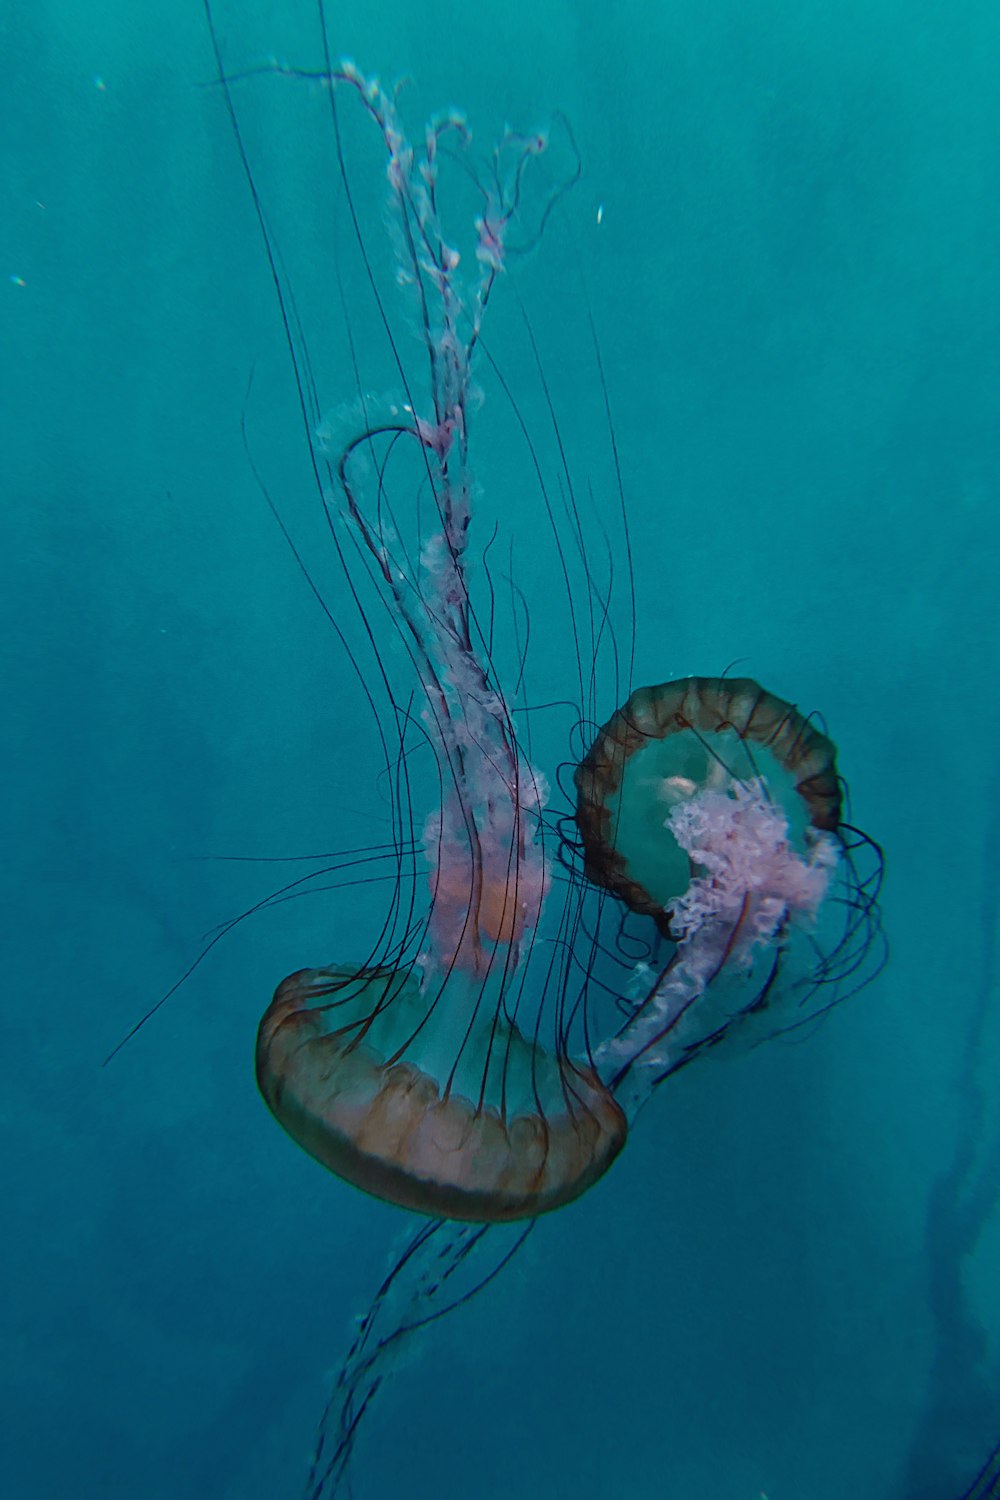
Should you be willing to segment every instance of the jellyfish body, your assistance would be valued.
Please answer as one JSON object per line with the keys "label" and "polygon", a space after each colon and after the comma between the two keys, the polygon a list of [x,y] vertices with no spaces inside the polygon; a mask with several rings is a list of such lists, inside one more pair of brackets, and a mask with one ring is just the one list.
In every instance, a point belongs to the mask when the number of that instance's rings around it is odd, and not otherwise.
{"label": "jellyfish body", "polygon": [[670,933],[669,903],[684,894],[692,874],[690,859],[677,841],[663,832],[670,812],[697,794],[726,789],[735,782],[764,782],[788,818],[793,838],[801,839],[805,829],[834,832],[840,819],[841,797],[834,744],[794,708],[750,680],[690,677],[636,691],[601,730],[575,774],[578,820],[588,878],[612,891],[633,910],[652,916],[665,932]]}
{"label": "jellyfish body", "polygon": [[[551,882],[540,832],[545,786],[523,751],[490,659],[489,637],[476,620],[465,575],[474,486],[468,461],[471,363],[494,282],[503,269],[505,235],[518,206],[526,166],[544,147],[543,137],[508,134],[497,148],[476,226],[475,281],[459,281],[459,254],[445,233],[439,212],[438,146],[446,133],[460,146],[468,135],[461,117],[450,113],[428,124],[422,152],[408,144],[392,97],[346,62],[324,82],[353,90],[381,133],[400,247],[400,282],[415,288],[427,361],[426,387],[407,383],[407,399],[390,422],[367,421],[337,454],[320,441],[315,459],[327,469],[324,496],[337,493],[368,577],[380,592],[419,683],[421,737],[434,756],[440,800],[422,829],[431,907],[386,953],[365,962],[300,971],[282,982],[258,1030],[257,1079],[264,1098],[286,1131],[321,1163],[348,1181],[388,1201],[429,1214],[483,1221],[531,1218],[576,1198],[606,1171],[626,1139],[624,1114],[587,1059],[574,1060],[558,1010],[543,1032],[545,988],[525,971]],[[407,451],[418,497],[416,543],[405,541],[390,498],[392,477]],[[398,721],[416,718],[407,705],[392,703]]]}
{"label": "jellyfish body", "polygon": [[[841,788],[834,744],[797,710],[748,679],[689,678],[638,690],[602,729],[575,774],[578,823],[587,875],[634,910],[651,917],[673,946],[618,1031],[599,1046],[594,1061],[630,1113],[670,1074],[796,987],[801,1001],[835,965],[812,936],[840,859]],[[812,956],[797,970],[796,938],[804,937]]]}
{"label": "jellyfish body", "polygon": [[[379,1198],[438,1217],[496,1222],[536,1216],[577,1198],[605,1172],[625,1142],[626,1128],[623,1112],[593,1071],[541,1050],[503,1018],[490,1013],[489,1034],[482,1045],[468,1049],[462,1082],[441,1085],[455,1065],[454,1010],[431,1016],[419,982],[397,972],[313,971],[292,975],[280,987],[258,1030],[257,1082],[272,1111],[293,1139],[339,1176]],[[458,998],[453,988],[444,999],[454,1008]],[[470,992],[467,1013],[477,1002]],[[486,1104],[487,1093],[500,1102]]]}

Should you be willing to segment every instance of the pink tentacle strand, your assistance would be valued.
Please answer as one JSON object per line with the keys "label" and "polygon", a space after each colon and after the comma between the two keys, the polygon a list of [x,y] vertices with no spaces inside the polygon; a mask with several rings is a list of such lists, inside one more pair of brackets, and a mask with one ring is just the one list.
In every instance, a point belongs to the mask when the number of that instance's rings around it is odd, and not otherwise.
{"label": "pink tentacle strand", "polygon": [[425,836],[433,898],[428,947],[433,969],[458,967],[482,975],[494,962],[498,944],[512,951],[503,961],[509,965],[526,933],[538,923],[548,881],[535,831],[542,804],[539,780],[520,752],[507,704],[477,639],[463,564],[472,516],[468,434],[472,355],[494,278],[503,269],[505,233],[516,210],[524,165],[543,148],[540,135],[506,138],[494,157],[495,182],[483,189],[485,205],[475,224],[477,273],[468,287],[460,279],[460,256],[446,235],[437,206],[441,138],[452,133],[464,145],[469,134],[463,117],[451,111],[429,124],[420,153],[408,142],[392,97],[350,63],[343,63],[332,79],[355,88],[381,131],[387,155],[387,175],[400,234],[400,279],[417,287],[428,372],[429,414],[413,408],[411,435],[420,445],[440,525],[421,547],[418,578],[410,580],[386,567],[381,539],[365,510],[347,464],[339,469],[349,515],[370,553],[377,558],[396,611],[404,619],[428,705],[423,718],[446,776],[444,805],[429,820]]}
{"label": "pink tentacle strand", "polygon": [[602,1074],[611,1078],[621,1103],[635,1112],[658,1082],[700,1046],[722,1033],[744,1011],[756,1009],[773,984],[786,934],[792,926],[813,924],[826,897],[839,856],[837,840],[830,834],[811,830],[806,855],[799,855],[789,843],[787,818],[760,781],[733,781],[723,790],[703,790],[674,807],[665,825],[697,871],[685,892],[667,905],[678,947],[625,1026],[594,1055]]}

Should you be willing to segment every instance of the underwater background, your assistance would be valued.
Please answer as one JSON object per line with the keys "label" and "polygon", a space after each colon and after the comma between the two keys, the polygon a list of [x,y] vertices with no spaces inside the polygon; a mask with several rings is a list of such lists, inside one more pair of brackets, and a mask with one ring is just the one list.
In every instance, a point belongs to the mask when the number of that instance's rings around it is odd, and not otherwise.
{"label": "underwater background", "polygon": [[[1000,860],[997,676],[1000,459],[1000,10],[987,0],[444,3],[329,6],[331,50],[407,87],[400,104],[414,131],[434,108],[462,106],[483,150],[504,127],[569,119],[585,172],[509,279],[528,312],[569,455],[600,507],[617,501],[587,303],[600,340],[632,529],[638,605],[637,683],[737,669],[826,719],[851,786],[853,819],[886,848],[889,968],[813,1033],[689,1069],[658,1093],[607,1180],[543,1224],[497,1284],[435,1332],[382,1398],[358,1444],[354,1494],[648,1500],[957,1500],[1000,1435],[1000,1121],[994,975]],[[277,887],[283,870],[205,856],[294,854],[379,841],[387,814],[357,690],[253,478],[251,455],[315,567],[325,566],[283,333],[199,2],[9,0],[0,14],[3,573],[5,983],[0,1492],[17,1500],[76,1496],[261,1500],[299,1493],[331,1375],[409,1220],[326,1175],[276,1128],[253,1086],[254,1028],[276,982],[291,969],[340,957],[379,888],[291,903],[239,926],[105,1069],[101,1061],[199,953],[205,933]],[[330,249],[345,238],[342,188],[294,84],[265,75],[249,80],[239,105],[331,409],[355,393]],[[531,609],[535,694],[565,696],[576,665],[531,489],[486,373],[472,459],[488,508],[517,540],[512,562]],[[322,66],[315,12],[305,0],[216,8],[226,62]],[[529,414],[541,400],[513,289],[499,285],[487,337]],[[345,303],[374,385],[392,380],[359,264],[344,256]],[[385,221],[385,172],[356,120],[351,187],[374,245]],[[554,774],[566,737],[542,731],[536,758]]]}

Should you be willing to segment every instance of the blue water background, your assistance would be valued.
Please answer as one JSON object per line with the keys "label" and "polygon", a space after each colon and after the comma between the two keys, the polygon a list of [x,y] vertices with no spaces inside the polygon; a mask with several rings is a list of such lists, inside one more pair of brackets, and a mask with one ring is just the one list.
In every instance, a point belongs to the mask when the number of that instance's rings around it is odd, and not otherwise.
{"label": "blue water background", "polygon": [[[957,1239],[929,1206],[965,1121],[996,1141],[997,1022],[966,1055],[996,921],[1000,239],[1000,12],[989,0],[701,3],[377,3],[330,9],[332,46],[387,79],[409,76],[406,119],[457,103],[485,146],[508,120],[531,128],[563,111],[572,122],[586,174],[515,277],[534,327],[568,451],[599,506],[616,504],[597,374],[581,303],[584,275],[603,351],[635,542],[639,681],[740,667],[828,720],[851,784],[855,819],[886,846],[892,967],[809,1040],[691,1069],[654,1101],[608,1180],[548,1224],[492,1293],[440,1331],[385,1398],[360,1447],[356,1494],[647,1500],[899,1500],[918,1433],[929,1499],[955,1496],[1000,1430],[1000,1214],[984,1219],[961,1266]],[[402,1216],[330,1179],[284,1138],[254,1093],[251,1057],[256,1020],[283,973],[339,955],[366,895],[316,897],[242,926],[106,1070],[100,1060],[198,952],[203,933],[279,883],[272,869],[200,862],[202,854],[311,852],[383,838],[386,816],[356,689],[254,483],[240,428],[320,573],[326,567],[272,287],[196,2],[10,0],[0,21],[3,112],[0,384],[5,771],[4,900],[1,1493],[14,1499],[269,1500],[298,1493],[329,1378],[402,1230]],[[310,131],[295,89],[265,78],[239,96],[267,204],[283,241],[331,408],[354,394],[330,249],[346,232],[329,139]],[[487,377],[475,465],[488,509],[509,527],[540,653],[530,667],[539,697],[565,692],[574,654],[533,491]],[[290,2],[219,9],[220,34],[235,66],[279,56],[319,66],[314,12]],[[512,292],[500,286],[489,336],[553,455]],[[357,262],[345,258],[346,294],[375,389],[393,379]],[[376,246],[386,217],[379,153],[350,125],[358,209]],[[931,1278],[961,1291],[976,1337],[950,1365],[942,1404],[930,1376],[950,1329]],[[967,1115],[977,1069],[988,1095],[984,1120]]]}

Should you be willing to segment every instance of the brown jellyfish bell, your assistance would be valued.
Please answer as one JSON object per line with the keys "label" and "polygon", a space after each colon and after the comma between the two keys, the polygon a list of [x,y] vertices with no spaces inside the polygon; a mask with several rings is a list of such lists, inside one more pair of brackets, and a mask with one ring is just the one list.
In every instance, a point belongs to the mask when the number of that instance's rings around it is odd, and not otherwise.
{"label": "brown jellyfish bell", "polygon": [[283,981],[259,1027],[256,1057],[258,1086],[275,1116],[295,1141],[331,1171],[375,1196],[410,1209],[447,1218],[495,1222],[534,1217],[568,1203],[588,1189],[606,1171],[625,1142],[626,1124],[619,1106],[591,1068],[544,1048],[503,1016],[503,1004],[456,968],[448,980],[438,976],[430,993],[413,974],[386,969],[358,973],[347,969],[302,970]]}
{"label": "brown jellyfish bell", "polygon": [[637,690],[601,729],[574,775],[577,794],[576,818],[582,839],[586,873],[593,882],[610,890],[635,911],[653,917],[665,935],[672,935],[668,904],[683,895],[693,875],[690,855],[671,837],[667,823],[672,809],[703,792],[726,789],[735,781],[765,786],[768,799],[778,804],[787,819],[790,839],[801,845],[807,829],[833,834],[839,828],[842,798],[834,744],[806,716],[750,679],[690,677]]}

